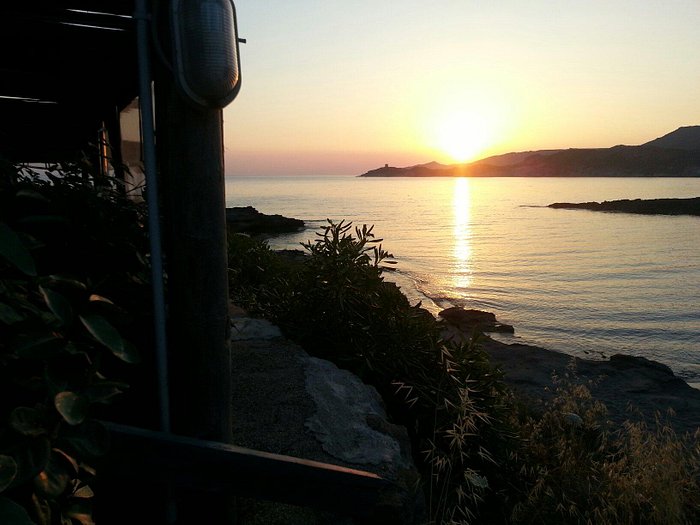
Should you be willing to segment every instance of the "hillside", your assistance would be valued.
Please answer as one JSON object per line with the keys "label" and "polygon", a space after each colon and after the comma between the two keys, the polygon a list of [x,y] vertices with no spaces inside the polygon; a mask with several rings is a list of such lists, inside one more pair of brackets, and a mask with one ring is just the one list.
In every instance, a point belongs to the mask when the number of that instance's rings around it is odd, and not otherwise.
{"label": "hillside", "polygon": [[680,128],[664,136],[638,146],[627,146],[621,145],[608,148],[545,150],[525,152],[515,152],[491,157],[466,164],[444,165],[435,162],[403,168],[387,166],[366,172],[360,177],[430,177],[434,176],[451,177],[469,176],[474,177],[678,177],[700,177],[700,125]]}
{"label": "hillside", "polygon": [[642,146],[687,150],[700,150],[700,126],[688,126],[679,128],[675,131],[656,139],[646,143]]}

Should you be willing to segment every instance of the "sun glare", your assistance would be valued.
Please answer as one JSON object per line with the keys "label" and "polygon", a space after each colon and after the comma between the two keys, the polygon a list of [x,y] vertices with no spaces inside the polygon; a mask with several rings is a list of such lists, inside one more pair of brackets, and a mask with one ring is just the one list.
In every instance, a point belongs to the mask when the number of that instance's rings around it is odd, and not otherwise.
{"label": "sun glare", "polygon": [[473,160],[491,146],[496,138],[497,126],[495,120],[486,115],[486,113],[474,110],[457,110],[441,117],[436,121],[435,137],[436,147],[457,162],[461,163]]}

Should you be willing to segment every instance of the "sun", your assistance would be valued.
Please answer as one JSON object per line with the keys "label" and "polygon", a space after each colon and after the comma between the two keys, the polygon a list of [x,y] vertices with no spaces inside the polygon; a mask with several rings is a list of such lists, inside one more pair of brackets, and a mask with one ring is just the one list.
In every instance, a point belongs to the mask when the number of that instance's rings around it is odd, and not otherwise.
{"label": "sun", "polygon": [[458,109],[446,113],[438,117],[435,122],[434,139],[436,147],[456,162],[461,163],[473,160],[491,146],[496,138],[497,124],[495,120],[483,111],[475,109]]}

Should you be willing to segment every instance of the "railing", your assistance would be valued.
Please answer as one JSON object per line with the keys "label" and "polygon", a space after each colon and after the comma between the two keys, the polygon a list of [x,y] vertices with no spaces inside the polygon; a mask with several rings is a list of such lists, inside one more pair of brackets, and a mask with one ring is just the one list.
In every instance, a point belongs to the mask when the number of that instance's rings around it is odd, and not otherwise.
{"label": "railing", "polygon": [[[258,451],[220,443],[201,440],[111,423],[105,423],[111,433],[111,450],[104,464],[100,466],[99,474],[111,484],[109,491],[116,500],[122,500],[134,515],[129,523],[152,523],[156,519],[153,507],[166,508],[157,502],[164,494],[189,490],[202,494],[226,494],[273,501],[328,511],[338,515],[354,517],[360,523],[378,523],[375,511],[384,491],[391,488],[392,484],[375,474],[314,461]],[[124,522],[114,501],[108,504],[111,516],[102,516],[102,522]],[[131,497],[138,494],[150,503],[150,509],[145,509],[143,503],[136,505]],[[208,519],[204,512],[200,523],[219,523]],[[137,505],[144,509],[145,514],[136,511]]]}

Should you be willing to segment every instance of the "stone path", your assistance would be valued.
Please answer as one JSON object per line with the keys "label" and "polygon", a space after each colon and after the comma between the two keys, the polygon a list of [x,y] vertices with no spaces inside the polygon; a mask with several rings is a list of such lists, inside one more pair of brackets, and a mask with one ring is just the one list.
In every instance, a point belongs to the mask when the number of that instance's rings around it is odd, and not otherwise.
{"label": "stone path", "polygon": [[[420,497],[403,490],[410,484],[412,489],[418,475],[411,457],[410,441],[405,429],[388,422],[381,398],[374,388],[363,384],[357,377],[327,361],[311,357],[297,345],[284,338],[277,327],[264,320],[247,318],[242,311],[234,310],[232,321],[233,438],[236,445],[263,451],[318,461],[375,473],[399,485],[397,514],[413,514],[420,505]],[[301,517],[291,518],[289,513],[300,511],[287,509],[280,513],[284,518],[278,523],[335,523],[338,518],[305,512]],[[279,515],[279,506],[268,506],[263,509],[257,508],[253,514],[276,523],[267,513],[272,508]]]}

